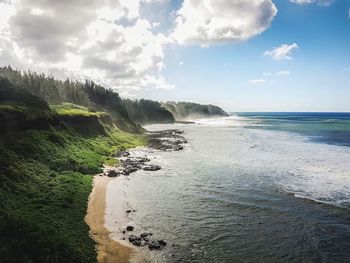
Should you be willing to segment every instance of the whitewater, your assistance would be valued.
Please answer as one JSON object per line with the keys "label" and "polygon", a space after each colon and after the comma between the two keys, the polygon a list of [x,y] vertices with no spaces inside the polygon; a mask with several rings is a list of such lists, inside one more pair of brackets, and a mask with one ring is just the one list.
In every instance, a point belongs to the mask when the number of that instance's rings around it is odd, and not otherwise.
{"label": "whitewater", "polygon": [[[350,255],[350,147],[316,141],[311,137],[302,133],[286,131],[273,128],[276,118],[263,120],[253,117],[236,115],[231,117],[200,120],[192,124],[158,125],[146,126],[150,130],[176,128],[184,130],[188,143],[182,152],[162,152],[146,149],[137,149],[148,153],[154,163],[160,165],[162,169],[156,172],[139,171],[126,178],[121,178],[109,184],[107,192],[106,224],[117,240],[126,224],[135,225],[135,232],[151,232],[167,241],[169,246],[161,252],[151,252],[145,251],[152,262],[336,262],[349,262]],[[124,216],[120,208],[137,210],[134,214]],[[305,124],[293,119],[293,130]],[[284,117],[278,117],[279,125],[283,125]]]}

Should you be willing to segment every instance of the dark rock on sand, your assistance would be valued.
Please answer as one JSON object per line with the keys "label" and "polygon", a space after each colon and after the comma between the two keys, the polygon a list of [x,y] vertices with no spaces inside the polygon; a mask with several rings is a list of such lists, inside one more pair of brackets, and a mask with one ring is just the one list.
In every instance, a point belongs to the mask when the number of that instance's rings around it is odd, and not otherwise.
{"label": "dark rock on sand", "polygon": [[141,246],[141,237],[136,236],[134,235],[130,235],[128,239],[130,243],[131,243],[136,246]]}
{"label": "dark rock on sand", "polygon": [[143,166],[143,170],[148,171],[156,171],[161,169],[161,167],[157,165],[148,165],[144,167]]}
{"label": "dark rock on sand", "polygon": [[158,241],[161,246],[166,246],[167,244],[164,240],[160,240]]}
{"label": "dark rock on sand", "polygon": [[125,213],[131,213],[131,210],[129,209],[125,211],[127,212]]}
{"label": "dark rock on sand", "polygon": [[151,250],[161,250],[162,248],[162,247],[158,241],[152,241],[148,244],[148,248]]}
{"label": "dark rock on sand", "polygon": [[121,175],[122,173],[123,175],[123,173],[117,170],[108,170],[107,172],[106,170],[106,175],[109,177],[117,177]]}
{"label": "dark rock on sand", "polygon": [[134,227],[132,226],[127,226],[126,230],[129,231],[133,231],[134,229]]}
{"label": "dark rock on sand", "polygon": [[129,175],[129,174],[137,171],[138,169],[137,167],[127,166],[129,167],[125,167],[123,171],[124,176],[125,175]]}
{"label": "dark rock on sand", "polygon": [[152,233],[141,233],[140,237],[141,235],[141,238],[149,237],[147,236],[151,236],[154,234]]}

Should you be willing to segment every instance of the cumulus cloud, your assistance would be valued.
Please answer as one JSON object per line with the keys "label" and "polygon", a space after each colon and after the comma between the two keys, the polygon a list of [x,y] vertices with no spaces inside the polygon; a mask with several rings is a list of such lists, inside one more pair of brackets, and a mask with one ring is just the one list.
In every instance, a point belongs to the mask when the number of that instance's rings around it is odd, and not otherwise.
{"label": "cumulus cloud", "polygon": [[150,5],[155,4],[161,6],[167,4],[169,0],[36,0],[0,0],[0,66],[9,64],[14,67],[25,70],[29,69],[52,74],[59,78],[69,77],[78,80],[91,79],[106,86],[117,90],[123,95],[129,95],[143,89],[155,88],[168,90],[174,87],[162,76],[162,71],[165,67],[164,62],[164,49],[170,43],[208,45],[216,43],[245,41],[261,33],[269,27],[277,12],[277,8],[271,0],[214,0],[185,0],[175,14],[174,23],[166,33],[162,33],[163,25],[160,25],[157,19],[149,19],[143,15],[142,10],[151,10]]}
{"label": "cumulus cloud", "polygon": [[255,36],[266,30],[270,25],[277,12],[277,8],[271,0],[238,0],[234,1],[230,0],[188,0],[183,2],[181,8],[177,11],[176,18],[176,24],[171,37],[177,42],[181,44],[198,44],[203,46],[207,46],[214,43],[231,42],[236,42],[246,40]]}
{"label": "cumulus cloud", "polygon": [[273,48],[271,51],[265,51],[263,55],[268,56],[275,60],[288,60],[292,59],[292,58],[291,54],[293,50],[297,49],[300,47],[295,43],[291,44],[282,44],[281,46]]}
{"label": "cumulus cloud", "polygon": [[163,51],[167,38],[161,33],[152,33],[152,25],[146,20],[139,16],[141,2],[149,3],[151,0],[137,0],[133,1],[125,0],[114,1],[110,0],[76,0],[66,1],[44,0],[14,0],[0,3],[0,60],[2,65],[10,64],[21,69],[30,69],[54,74],[58,76],[65,77],[64,71],[71,77],[78,79],[88,78],[115,89],[126,95],[131,92],[145,88],[157,88],[168,89],[173,87],[161,76],[161,71],[164,67],[163,60],[164,56]]}
{"label": "cumulus cloud", "polygon": [[328,6],[332,4],[335,0],[290,0],[290,2],[298,4],[309,4],[316,3],[322,6]]}

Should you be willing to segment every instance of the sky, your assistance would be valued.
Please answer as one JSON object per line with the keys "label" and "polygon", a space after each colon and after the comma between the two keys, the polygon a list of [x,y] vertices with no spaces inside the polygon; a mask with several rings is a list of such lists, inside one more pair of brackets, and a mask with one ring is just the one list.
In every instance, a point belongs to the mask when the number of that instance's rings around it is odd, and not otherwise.
{"label": "sky", "polygon": [[165,101],[189,101],[219,105],[229,112],[248,111],[350,111],[350,0],[118,0],[0,0],[0,66],[10,65],[21,70],[33,70],[53,75],[60,79],[68,78],[79,80],[89,79],[119,92],[122,97],[151,99]]}

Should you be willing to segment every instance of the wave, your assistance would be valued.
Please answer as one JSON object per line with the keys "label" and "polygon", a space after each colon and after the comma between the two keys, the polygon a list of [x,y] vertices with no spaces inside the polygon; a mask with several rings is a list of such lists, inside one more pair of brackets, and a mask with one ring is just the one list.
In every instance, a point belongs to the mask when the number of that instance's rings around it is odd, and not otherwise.
{"label": "wave", "polygon": [[243,162],[249,164],[251,169],[255,171],[261,170],[277,184],[279,188],[298,197],[335,205],[346,206],[350,203],[350,148],[348,147],[329,145],[318,143],[309,142],[306,137],[288,132],[254,129],[243,129],[235,134],[240,138],[239,143],[239,147],[245,150],[240,157]]}
{"label": "wave", "polygon": [[247,118],[235,115],[231,115],[233,116],[225,117],[214,118],[196,119],[195,119],[191,121],[199,125],[213,126],[220,127],[234,127],[255,126],[261,126],[258,124],[254,124],[251,120],[250,118]]}

